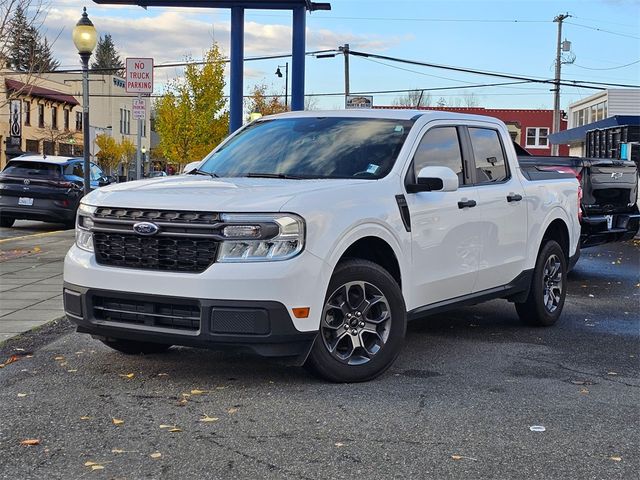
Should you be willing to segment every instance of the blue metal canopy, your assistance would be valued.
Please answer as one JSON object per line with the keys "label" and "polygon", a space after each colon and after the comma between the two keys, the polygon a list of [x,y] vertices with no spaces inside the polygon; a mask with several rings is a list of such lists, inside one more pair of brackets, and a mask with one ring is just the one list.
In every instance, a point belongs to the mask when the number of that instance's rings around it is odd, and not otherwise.
{"label": "blue metal canopy", "polygon": [[293,14],[291,94],[291,110],[304,110],[305,45],[306,11],[323,10],[331,10],[331,3],[313,2],[309,0],[244,0],[240,1],[222,0],[92,0],[98,4],[125,5],[136,5],[144,8],[153,7],[231,8],[230,74],[230,132],[236,131],[242,124],[243,96],[244,31],[244,9],[259,9],[292,10]]}
{"label": "blue metal canopy", "polygon": [[621,116],[618,115],[607,118],[591,123],[549,135],[549,141],[553,144],[568,144],[576,142],[585,142],[587,132],[592,130],[627,125],[640,125],[640,116]]}

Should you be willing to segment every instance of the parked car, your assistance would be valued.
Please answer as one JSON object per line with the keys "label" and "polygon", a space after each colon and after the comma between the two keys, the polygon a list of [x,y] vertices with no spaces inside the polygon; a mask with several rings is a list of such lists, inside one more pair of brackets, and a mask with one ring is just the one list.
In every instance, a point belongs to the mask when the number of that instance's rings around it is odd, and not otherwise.
{"label": "parked car", "polygon": [[152,171],[148,173],[148,178],[152,178],[165,177],[167,176],[167,173],[164,171]]}
{"label": "parked car", "polygon": [[347,111],[293,112],[263,118],[244,127],[215,149],[191,175],[123,184],[93,191],[80,205],[75,245],[68,251],[64,269],[64,303],[67,316],[78,325],[78,331],[92,335],[114,349],[128,354],[161,352],[173,345],[208,347],[247,348],[266,356],[287,356],[331,381],[348,382],[370,380],[388,369],[402,348],[407,320],[499,297],[514,302],[522,320],[545,327],[558,321],[566,298],[568,267],[579,255],[578,182],[572,177],[558,174],[539,182],[522,176],[507,128],[498,119],[436,111],[378,110]]}
{"label": "parked car", "polygon": [[555,176],[558,172],[575,177],[581,184],[581,231],[580,246],[584,248],[607,243],[633,239],[640,229],[640,214],[637,203],[638,193],[638,172],[636,162],[613,159],[594,159],[565,156],[533,156],[519,146],[518,160],[524,174],[529,178],[543,179],[550,175]]}
{"label": "parked car", "polygon": [[[0,227],[11,227],[17,219],[36,220],[63,224],[73,228],[79,202],[83,194],[84,166],[82,158],[56,156],[24,155],[10,160],[0,174]],[[98,166],[92,163],[90,174],[92,189],[109,184],[111,181]]]}

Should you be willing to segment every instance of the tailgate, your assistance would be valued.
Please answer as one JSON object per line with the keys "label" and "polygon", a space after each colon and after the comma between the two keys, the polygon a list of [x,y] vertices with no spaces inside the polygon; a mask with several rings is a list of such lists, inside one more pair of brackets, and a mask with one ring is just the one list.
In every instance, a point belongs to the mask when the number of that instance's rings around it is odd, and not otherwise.
{"label": "tailgate", "polygon": [[628,211],[636,202],[638,185],[637,168],[633,162],[594,161],[589,169],[589,175],[586,176],[584,184],[583,201],[585,208],[590,213],[612,213]]}

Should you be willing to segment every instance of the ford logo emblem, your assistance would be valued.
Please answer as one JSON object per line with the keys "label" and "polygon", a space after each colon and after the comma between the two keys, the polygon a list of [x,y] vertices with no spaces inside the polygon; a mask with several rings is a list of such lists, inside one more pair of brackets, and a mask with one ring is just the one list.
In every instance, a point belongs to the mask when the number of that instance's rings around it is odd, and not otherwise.
{"label": "ford logo emblem", "polygon": [[155,235],[159,231],[159,227],[156,224],[148,222],[140,222],[133,225],[133,229],[137,234],[147,236]]}

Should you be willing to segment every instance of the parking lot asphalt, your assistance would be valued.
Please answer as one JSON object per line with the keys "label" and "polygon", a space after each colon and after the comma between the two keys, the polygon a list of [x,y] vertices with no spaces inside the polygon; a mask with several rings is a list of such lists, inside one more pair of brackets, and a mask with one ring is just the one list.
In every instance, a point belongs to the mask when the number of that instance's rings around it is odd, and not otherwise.
{"label": "parking lot asphalt", "polygon": [[[86,336],[74,333],[66,323],[13,339],[0,347],[0,361],[16,360],[0,369],[0,479],[45,479],[249,478],[324,479],[370,478],[631,479],[640,471],[640,373],[640,242],[636,241],[586,250],[570,278],[569,293],[561,321],[552,328],[530,328],[519,323],[512,305],[502,300],[465,308],[410,324],[404,351],[387,374],[372,382],[350,385],[325,383],[308,375],[305,370],[238,353],[225,353],[173,347],[167,354],[131,357],[119,354]],[[19,444],[23,440],[35,440],[33,447]]]}
{"label": "parking lot asphalt", "polygon": [[42,233],[65,230],[65,226],[61,224],[24,220],[16,220],[14,224],[11,228],[6,228],[0,227],[0,239],[7,239]]}

